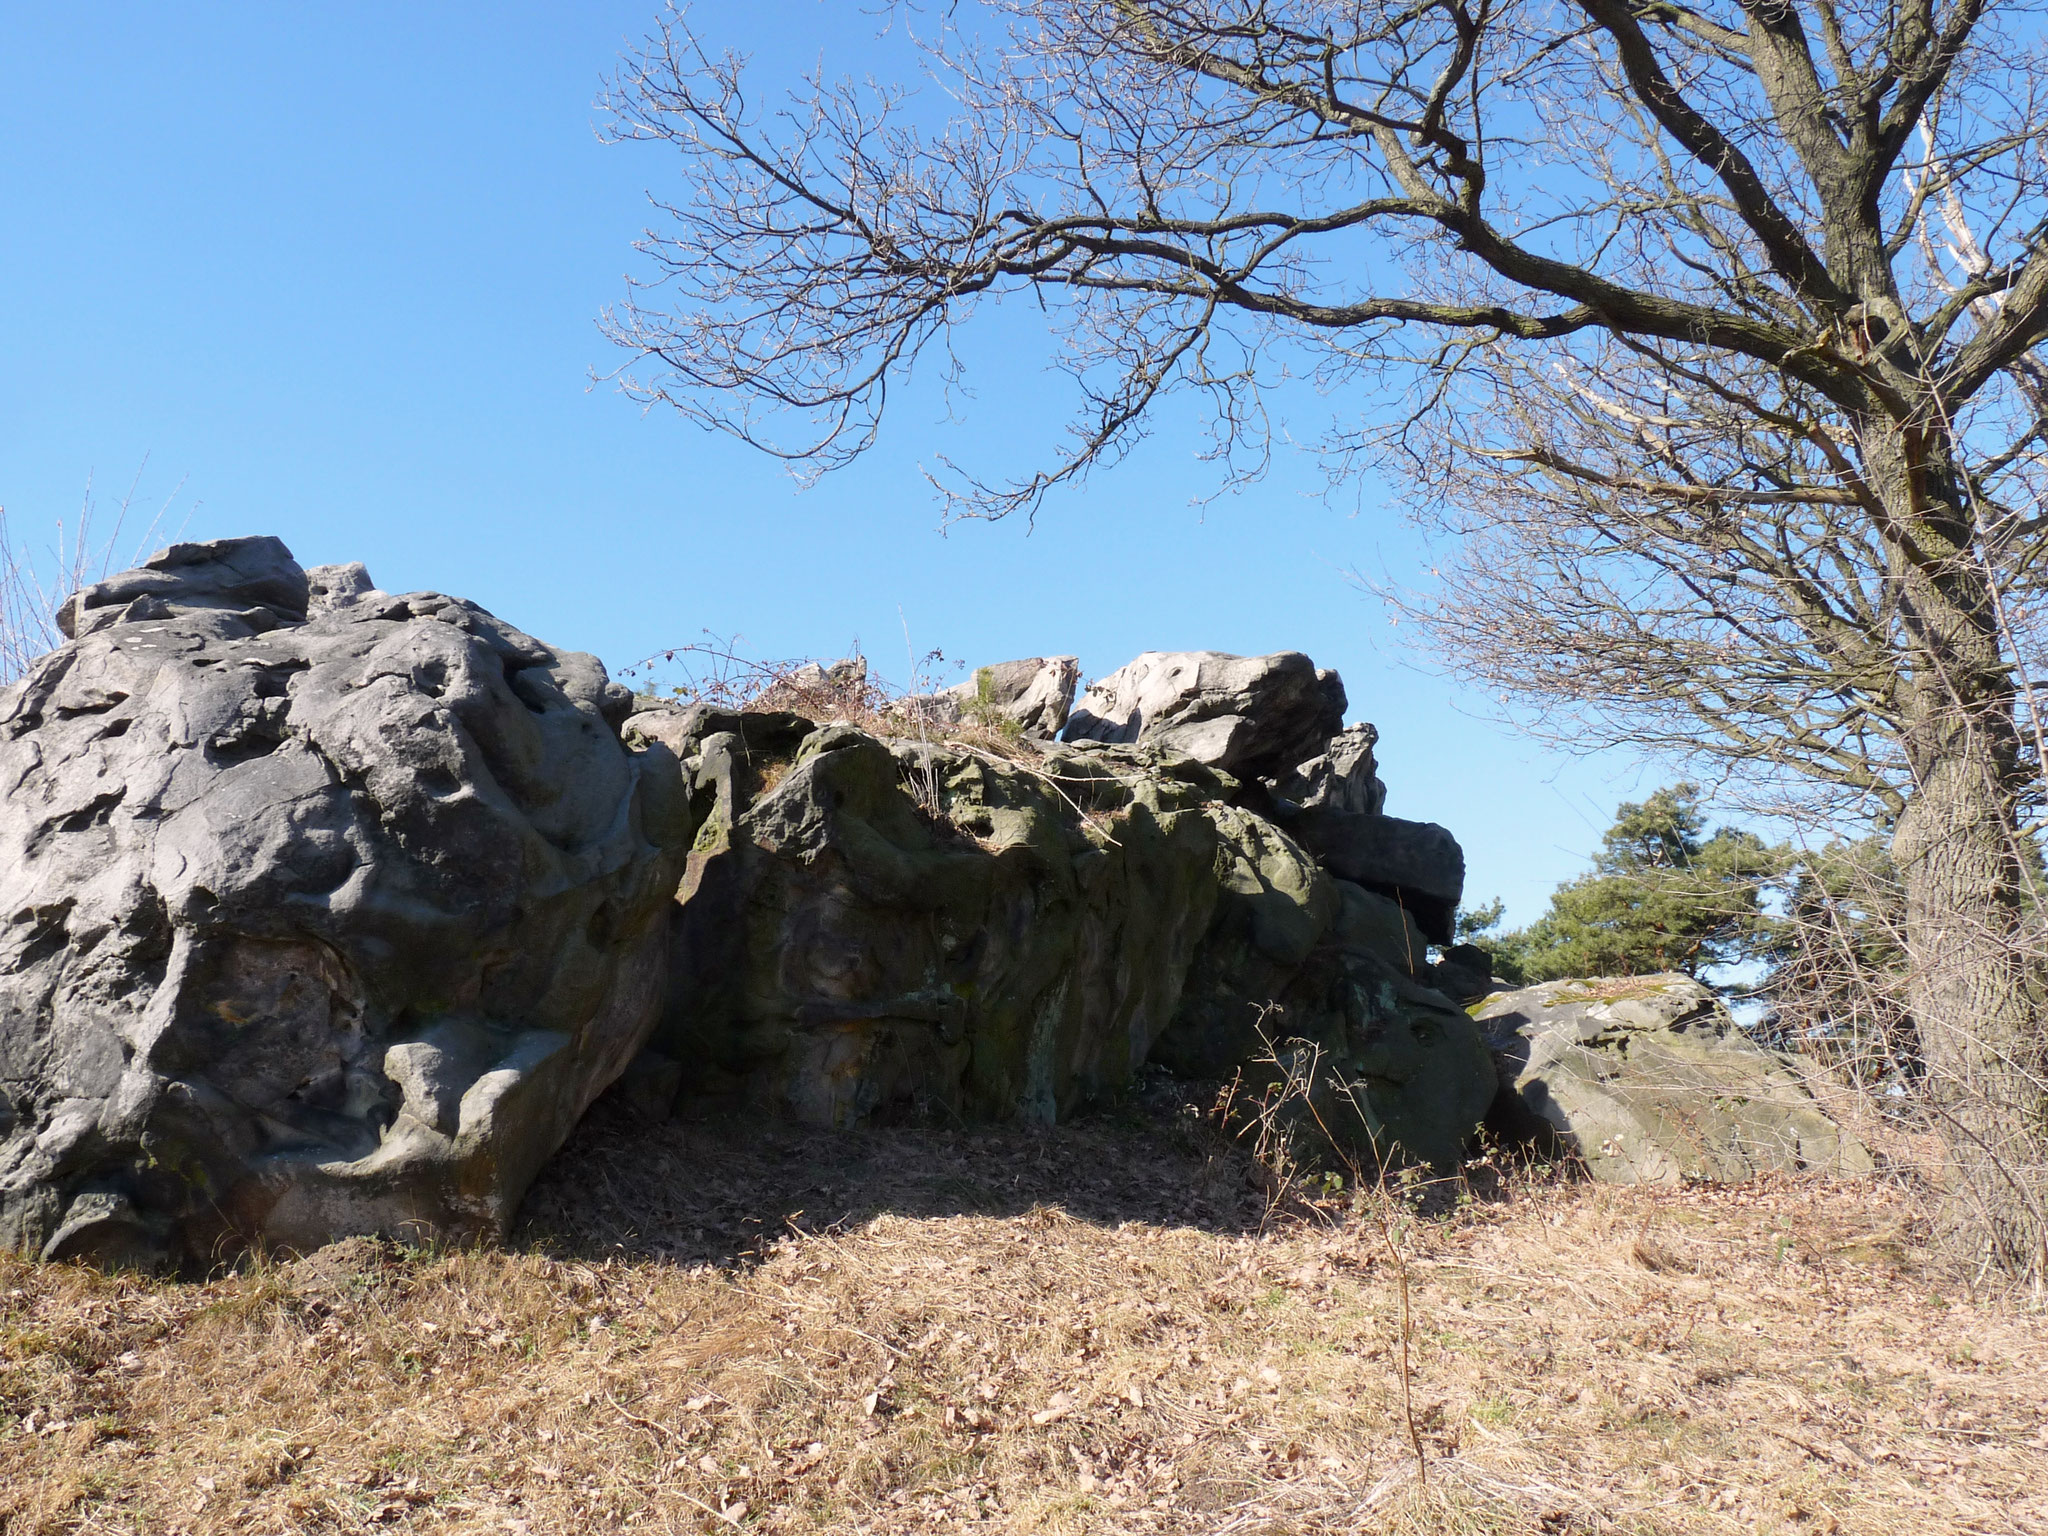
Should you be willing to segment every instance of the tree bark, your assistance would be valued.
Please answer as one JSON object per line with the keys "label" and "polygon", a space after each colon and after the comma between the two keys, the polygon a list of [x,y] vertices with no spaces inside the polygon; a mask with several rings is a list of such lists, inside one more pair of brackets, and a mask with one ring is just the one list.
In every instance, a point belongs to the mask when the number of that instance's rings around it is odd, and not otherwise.
{"label": "tree bark", "polygon": [[2028,942],[2039,903],[2031,894],[2018,811],[2021,768],[2010,665],[1947,447],[1939,434],[1885,425],[1866,437],[1866,463],[1887,518],[1887,539],[1907,633],[1904,744],[1914,786],[1893,833],[1892,854],[1904,887],[1909,1006],[1921,1038],[1928,1097],[1950,1152],[1947,1224],[1983,1258],[2038,1285],[2048,1276],[2048,1095],[2038,945]]}

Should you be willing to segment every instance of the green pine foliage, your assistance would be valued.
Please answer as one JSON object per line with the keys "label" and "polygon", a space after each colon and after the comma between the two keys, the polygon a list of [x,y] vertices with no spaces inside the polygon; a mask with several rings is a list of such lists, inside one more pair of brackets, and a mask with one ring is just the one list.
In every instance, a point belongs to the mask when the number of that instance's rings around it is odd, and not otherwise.
{"label": "green pine foliage", "polygon": [[[1590,873],[1557,888],[1548,911],[1530,927],[1479,940],[1493,954],[1497,973],[1507,980],[1528,983],[1572,977],[1634,975],[1676,971],[1695,976],[1757,953],[1773,929],[1765,893],[1792,868],[1791,850],[1767,844],[1752,832],[1725,827],[1709,832],[1697,784],[1682,783],[1620,807]],[[1478,927],[1463,936],[1477,938],[1499,917],[1496,903],[1468,915]]]}

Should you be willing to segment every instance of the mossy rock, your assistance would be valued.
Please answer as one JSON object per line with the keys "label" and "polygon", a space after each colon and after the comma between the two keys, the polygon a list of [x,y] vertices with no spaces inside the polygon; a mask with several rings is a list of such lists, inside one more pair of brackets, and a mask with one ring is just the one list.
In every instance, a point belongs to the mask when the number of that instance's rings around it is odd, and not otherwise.
{"label": "mossy rock", "polygon": [[1127,1084],[1148,1059],[1195,1076],[1257,1075],[1262,1015],[1319,1039],[1360,1104],[1342,1133],[1361,1144],[1432,1162],[1454,1161],[1493,1093],[1490,1062],[1468,1018],[1360,944],[1357,905],[1282,827],[1241,803],[1246,791],[1232,775],[1151,745],[1031,745],[1008,756],[953,741],[881,740],[841,723],[751,746],[745,723],[704,715],[694,735],[665,735],[686,761],[702,827],[678,900],[667,1016],[654,1044],[665,1072],[680,1062],[683,1112],[745,1108],[833,1126],[887,1118],[1052,1121]]}
{"label": "mossy rock", "polygon": [[1739,1182],[1764,1173],[1812,1172],[1859,1177],[1874,1171],[1871,1156],[1858,1140],[1824,1113],[1792,1060],[1759,1045],[1746,1036],[1714,993],[1689,976],[1666,974],[1646,977],[1563,980],[1492,996],[1476,1012],[1497,1066],[1499,1092],[1488,1120],[1506,1138],[1577,1156],[1597,1181],[1618,1183]]}

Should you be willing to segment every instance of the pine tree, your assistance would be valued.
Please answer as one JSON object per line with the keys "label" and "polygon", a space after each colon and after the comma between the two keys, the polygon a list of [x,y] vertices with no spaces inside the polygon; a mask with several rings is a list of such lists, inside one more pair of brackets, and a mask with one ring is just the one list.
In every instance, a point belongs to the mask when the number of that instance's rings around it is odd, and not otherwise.
{"label": "pine tree", "polygon": [[1753,954],[1771,931],[1772,920],[1763,901],[1767,887],[1791,868],[1789,850],[1768,845],[1753,833],[1723,826],[1709,835],[1697,785],[1683,783],[1657,792],[1644,802],[1622,804],[1589,873],[1557,888],[1548,911],[1528,928],[1501,935],[1487,943],[1504,977],[1534,982],[1578,976],[1635,975],[1679,971],[1695,977]]}

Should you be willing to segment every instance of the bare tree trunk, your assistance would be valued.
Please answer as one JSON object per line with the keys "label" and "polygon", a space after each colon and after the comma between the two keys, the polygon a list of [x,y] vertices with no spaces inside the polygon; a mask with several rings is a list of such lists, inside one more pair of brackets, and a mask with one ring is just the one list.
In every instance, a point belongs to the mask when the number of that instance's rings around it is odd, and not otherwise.
{"label": "bare tree trunk", "polygon": [[1938,756],[1897,826],[1892,849],[1905,886],[1909,1008],[1917,1023],[1928,1075],[1928,1101],[1940,1118],[1953,1163],[1951,1226],[1981,1236],[1977,1246],[2002,1267],[2038,1278],[2048,1270],[2048,1224],[2043,1221],[2041,1171],[2047,1161],[2048,1095],[2043,1093],[2041,1032],[2015,898],[2018,871],[1995,795],[1985,789],[1985,754]]}
{"label": "bare tree trunk", "polygon": [[1904,888],[1909,1003],[1920,1032],[1929,1098],[1951,1153],[1950,1226],[1976,1254],[2039,1285],[2048,1274],[2048,1186],[2048,1094],[2037,954],[2028,943],[2028,869],[2017,812],[2020,768],[2010,666],[1944,446],[1928,434],[1893,429],[1866,440],[1874,486],[1885,505],[1905,626],[1912,637],[1904,741],[1915,785],[1894,831],[1892,851]]}

